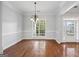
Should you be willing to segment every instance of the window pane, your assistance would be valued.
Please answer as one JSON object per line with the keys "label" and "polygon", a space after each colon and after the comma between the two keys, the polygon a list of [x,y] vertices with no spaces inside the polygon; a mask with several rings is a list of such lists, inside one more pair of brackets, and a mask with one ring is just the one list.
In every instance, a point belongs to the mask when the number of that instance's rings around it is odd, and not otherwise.
{"label": "window pane", "polygon": [[37,20],[36,29],[36,33],[38,37],[38,35],[41,36],[45,36],[45,20],[39,20],[38,22]]}

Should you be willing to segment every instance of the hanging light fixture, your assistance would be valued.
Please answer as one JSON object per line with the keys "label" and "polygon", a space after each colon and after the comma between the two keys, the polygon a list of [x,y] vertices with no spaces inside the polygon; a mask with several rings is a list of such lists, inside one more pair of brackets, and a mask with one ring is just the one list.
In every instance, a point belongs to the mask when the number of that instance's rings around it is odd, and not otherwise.
{"label": "hanging light fixture", "polygon": [[36,5],[38,3],[34,2],[35,12],[36,13],[32,16],[31,20],[35,22],[38,20],[37,12]]}

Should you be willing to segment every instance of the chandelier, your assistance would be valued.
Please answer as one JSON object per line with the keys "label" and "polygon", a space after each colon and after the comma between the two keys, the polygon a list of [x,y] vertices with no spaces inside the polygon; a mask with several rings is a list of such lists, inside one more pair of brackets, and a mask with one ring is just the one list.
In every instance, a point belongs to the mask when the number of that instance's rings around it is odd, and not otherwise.
{"label": "chandelier", "polygon": [[32,21],[36,22],[38,19],[37,11],[36,6],[37,3],[35,2],[34,1],[35,13],[31,18]]}

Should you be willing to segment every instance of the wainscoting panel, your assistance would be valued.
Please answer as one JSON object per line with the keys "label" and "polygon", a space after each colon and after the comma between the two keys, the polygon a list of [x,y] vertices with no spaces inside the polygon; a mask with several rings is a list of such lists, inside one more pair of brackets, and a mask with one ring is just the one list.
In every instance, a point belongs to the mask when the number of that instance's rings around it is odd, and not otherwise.
{"label": "wainscoting panel", "polygon": [[17,33],[6,34],[2,36],[2,38],[3,50],[15,44],[21,40],[22,40],[22,36],[21,32],[15,32]]}

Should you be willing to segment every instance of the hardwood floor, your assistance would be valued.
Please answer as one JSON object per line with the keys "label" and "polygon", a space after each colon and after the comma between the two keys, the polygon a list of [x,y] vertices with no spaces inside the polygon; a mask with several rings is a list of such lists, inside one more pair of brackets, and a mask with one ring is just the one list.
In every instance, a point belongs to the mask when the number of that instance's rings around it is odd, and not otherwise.
{"label": "hardwood floor", "polygon": [[76,57],[74,56],[79,57],[79,42],[64,42],[66,43],[61,43],[61,44],[63,48],[63,55],[65,56],[69,56],[72,57],[70,56]]}
{"label": "hardwood floor", "polygon": [[54,40],[41,40],[37,39],[39,40],[35,39],[37,40],[23,40],[16,44],[12,46],[5,50],[4,49],[4,54],[8,54],[8,56],[19,57],[57,57],[70,56],[78,56],[79,58],[79,43],[63,43],[59,44]]}

